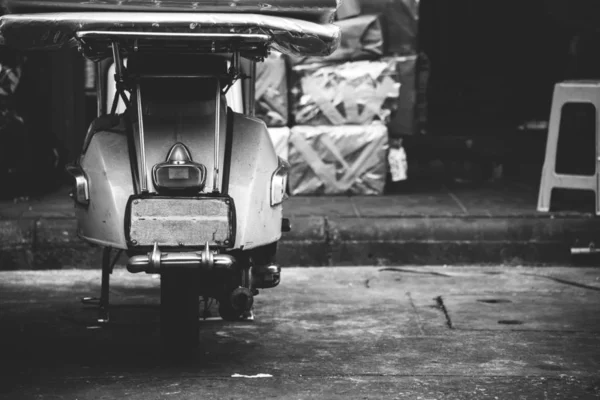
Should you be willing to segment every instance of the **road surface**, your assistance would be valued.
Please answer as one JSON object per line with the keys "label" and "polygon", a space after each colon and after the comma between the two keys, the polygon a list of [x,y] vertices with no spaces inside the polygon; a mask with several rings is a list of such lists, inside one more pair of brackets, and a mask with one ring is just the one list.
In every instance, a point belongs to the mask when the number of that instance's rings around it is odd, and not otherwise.
{"label": "road surface", "polygon": [[212,319],[201,323],[201,345],[187,361],[165,360],[159,348],[159,279],[149,275],[132,275],[120,268],[112,275],[112,323],[103,328],[94,323],[95,310],[82,305],[78,298],[99,292],[99,271],[85,270],[0,272],[0,398],[13,399],[282,399],[570,399],[600,398],[600,268],[440,267],[284,268],[280,287],[262,291],[255,301],[256,321],[235,323]]}

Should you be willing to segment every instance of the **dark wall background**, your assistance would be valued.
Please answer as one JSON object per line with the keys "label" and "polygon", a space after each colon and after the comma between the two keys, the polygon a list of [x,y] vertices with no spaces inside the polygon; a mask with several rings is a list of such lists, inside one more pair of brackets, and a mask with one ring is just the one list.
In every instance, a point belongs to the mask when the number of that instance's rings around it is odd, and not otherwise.
{"label": "dark wall background", "polygon": [[[548,119],[554,82],[569,78],[600,78],[598,58],[600,42],[593,28],[600,17],[600,13],[591,14],[592,10],[600,11],[600,5],[580,0],[538,0],[516,1],[463,0],[420,0],[420,49],[429,56],[431,67],[428,98],[429,102],[429,127],[432,134],[480,134],[490,129],[511,129],[528,119]],[[573,45],[575,35],[580,35],[577,45]]]}
{"label": "dark wall background", "polygon": [[45,193],[68,181],[64,167],[66,163],[73,160],[81,149],[86,129],[86,113],[85,95],[83,87],[84,80],[83,59],[74,49],[56,52],[28,52],[23,54],[25,59],[21,81],[15,94],[17,111],[24,121],[24,148],[18,150],[24,161],[22,170],[24,186],[9,190],[15,195],[36,195]]}
{"label": "dark wall background", "polygon": [[19,111],[25,121],[29,138],[32,148],[42,149],[49,146],[61,146],[66,158],[73,159],[81,148],[86,129],[85,122],[85,103],[83,58],[73,49],[56,52],[29,52],[25,54],[26,58],[22,80],[17,93]]}

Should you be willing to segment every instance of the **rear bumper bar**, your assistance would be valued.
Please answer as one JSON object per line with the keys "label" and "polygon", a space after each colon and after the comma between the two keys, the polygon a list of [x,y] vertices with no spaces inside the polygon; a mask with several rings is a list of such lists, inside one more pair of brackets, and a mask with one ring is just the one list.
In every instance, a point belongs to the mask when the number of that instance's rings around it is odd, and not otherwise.
{"label": "rear bumper bar", "polygon": [[154,250],[146,255],[134,256],[130,258],[127,264],[127,270],[132,273],[136,273],[145,272],[151,274],[159,273],[166,268],[188,268],[206,271],[218,270],[229,271],[233,270],[236,262],[235,258],[229,255],[221,254],[213,254],[207,243],[203,251],[195,252],[174,252],[170,253],[162,252],[155,243]]}

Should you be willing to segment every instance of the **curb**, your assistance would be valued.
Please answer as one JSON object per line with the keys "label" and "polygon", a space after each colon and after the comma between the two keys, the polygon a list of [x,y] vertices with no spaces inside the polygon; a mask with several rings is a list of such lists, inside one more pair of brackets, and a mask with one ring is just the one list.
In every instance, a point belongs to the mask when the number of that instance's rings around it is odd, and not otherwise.
{"label": "curb", "polygon": [[[573,246],[587,247],[592,243],[600,243],[596,220],[592,218],[570,217],[547,218],[517,217],[429,217],[385,218],[319,217],[291,217],[292,231],[283,235],[278,250],[278,262],[283,266],[341,266],[364,265],[459,265],[482,264],[525,265],[567,265],[573,262],[570,250]],[[99,268],[102,249],[85,243],[77,237],[77,221],[73,218],[39,218],[27,219],[0,220],[0,270],[82,268]]]}

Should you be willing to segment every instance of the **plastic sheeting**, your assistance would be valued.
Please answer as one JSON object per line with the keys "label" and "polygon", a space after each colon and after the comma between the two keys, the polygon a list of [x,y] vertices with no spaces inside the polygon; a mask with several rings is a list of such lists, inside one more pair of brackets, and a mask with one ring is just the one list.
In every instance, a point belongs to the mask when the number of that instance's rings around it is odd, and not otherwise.
{"label": "plastic sheeting", "polygon": [[346,19],[336,22],[336,25],[340,27],[342,33],[340,46],[333,54],[325,58],[307,57],[291,57],[292,64],[305,64],[317,62],[328,62],[351,61],[374,59],[378,58],[384,55],[384,39],[381,19],[379,15],[363,15],[355,18]]}
{"label": "plastic sheeting", "polygon": [[300,65],[293,68],[295,76],[295,85],[292,91],[293,97],[293,113],[297,125],[345,125],[350,124],[365,125],[374,121],[389,122],[400,92],[400,85],[397,80],[395,60],[382,60],[380,61],[364,61],[352,62],[324,66],[319,64]]}
{"label": "plastic sheeting", "polygon": [[277,156],[287,161],[289,158],[289,148],[290,128],[286,127],[276,127],[272,128],[268,128],[271,140],[274,146]]}
{"label": "plastic sheeting", "polygon": [[232,1],[214,0],[104,0],[100,1],[64,0],[3,0],[4,6],[12,13],[45,12],[98,11],[168,12],[241,13],[258,13],[268,15],[275,15],[303,19],[315,22],[327,23],[331,21],[338,5],[338,0],[236,0]]}
{"label": "plastic sheeting", "polygon": [[286,60],[281,53],[273,52],[263,63],[258,63],[256,69],[255,102],[255,115],[266,123],[269,127],[279,127],[288,125],[289,111],[287,73],[287,65]]}
{"label": "plastic sheeting", "polygon": [[22,49],[44,49],[61,48],[71,43],[76,32],[97,30],[106,31],[121,31],[187,33],[256,34],[265,34],[272,38],[272,45],[275,49],[288,54],[323,56],[329,55],[337,48],[340,38],[340,28],[330,24],[319,24],[296,19],[253,14],[170,13],[116,12],[68,12],[62,13],[20,14],[2,16],[0,20],[0,32],[2,44]]}
{"label": "plastic sheeting", "polygon": [[355,17],[361,15],[361,9],[360,0],[343,0],[337,11],[336,16],[336,20],[342,20]]}
{"label": "plastic sheeting", "polygon": [[402,55],[415,54],[417,50],[418,27],[419,13],[419,0],[361,0],[362,13],[367,14],[381,14],[383,18],[385,28],[386,54],[395,54]]}
{"label": "plastic sheeting", "polygon": [[332,194],[379,195],[384,191],[388,169],[387,164],[388,137],[387,128],[382,124],[374,123],[366,126],[297,126],[293,127],[290,135],[289,162],[291,166],[289,177],[290,191],[292,195]]}

